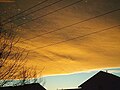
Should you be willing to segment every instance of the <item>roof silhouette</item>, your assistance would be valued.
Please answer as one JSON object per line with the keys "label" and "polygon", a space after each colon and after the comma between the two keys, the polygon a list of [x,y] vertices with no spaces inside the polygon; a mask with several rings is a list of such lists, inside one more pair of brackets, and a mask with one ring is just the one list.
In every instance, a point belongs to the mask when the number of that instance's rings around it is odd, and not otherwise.
{"label": "roof silhouette", "polygon": [[101,71],[99,72],[95,75],[79,86],[78,85],[79,89],[81,86],[81,89],[79,90],[120,90],[120,77],[117,76],[106,72]]}
{"label": "roof silhouette", "polygon": [[60,89],[63,90],[120,90],[120,77],[117,76],[106,72],[101,71],[99,72],[89,79],[79,86],[77,87],[79,88],[69,89]]}
{"label": "roof silhouette", "polygon": [[4,87],[0,87],[0,90],[47,90],[45,88],[38,83],[35,83],[31,84],[26,84],[22,86],[15,86],[13,87],[14,86]]}

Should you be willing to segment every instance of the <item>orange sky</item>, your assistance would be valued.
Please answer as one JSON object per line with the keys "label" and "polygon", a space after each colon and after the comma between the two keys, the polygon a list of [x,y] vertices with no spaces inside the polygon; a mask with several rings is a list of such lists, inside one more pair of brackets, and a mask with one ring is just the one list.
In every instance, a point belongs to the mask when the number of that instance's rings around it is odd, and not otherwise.
{"label": "orange sky", "polygon": [[[79,38],[66,42],[55,45],[51,45],[56,43],[74,38],[78,36],[81,36],[97,31],[117,25],[119,25],[120,21],[119,14],[120,16],[120,11],[116,11],[116,12],[94,19],[85,22],[80,24],[77,24],[73,26],[66,28],[60,30],[55,32],[51,33],[29,40],[23,42],[18,44],[18,46],[22,48],[26,48],[27,50],[31,50],[30,54],[29,54],[27,59],[28,59],[27,67],[36,66],[38,71],[45,67],[43,74],[47,75],[50,74],[61,74],[92,69],[102,68],[115,67],[119,67],[120,65],[120,54],[119,56],[120,50],[120,27],[118,27],[105,31],[91,35],[81,38]],[[68,25],[96,16],[110,11],[116,9],[120,8],[118,4],[119,0],[113,1],[112,0],[108,2],[108,0],[87,0],[72,6],[62,10],[55,13],[42,18],[23,26],[19,28],[20,33],[18,35],[22,36],[22,40],[25,40],[50,31],[55,30]],[[39,12],[35,13],[27,18],[30,19],[43,15],[50,12],[51,11],[64,6],[70,3],[77,1],[78,0],[72,0],[68,1],[64,1],[57,4],[48,8],[44,9]],[[22,0],[19,4],[19,7],[23,9],[29,6],[22,6]],[[50,1],[54,3],[55,0]],[[46,46],[45,48],[41,48],[39,47],[43,47]]]}
{"label": "orange sky", "polygon": [[0,0],[0,2],[16,2],[13,0]]}

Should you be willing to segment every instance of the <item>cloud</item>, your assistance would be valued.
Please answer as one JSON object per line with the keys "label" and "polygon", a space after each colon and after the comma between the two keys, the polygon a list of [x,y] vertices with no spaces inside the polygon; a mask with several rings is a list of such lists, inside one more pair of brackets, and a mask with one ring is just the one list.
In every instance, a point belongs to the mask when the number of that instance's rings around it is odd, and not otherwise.
{"label": "cloud", "polygon": [[120,70],[108,70],[108,73],[120,73]]}
{"label": "cloud", "polygon": [[[47,16],[36,21],[28,23],[28,24],[23,27],[21,27],[21,29],[20,36],[21,34],[23,40],[28,39],[23,43],[19,43],[17,46],[24,48],[31,51],[31,52],[28,57],[29,61],[29,62],[28,66],[37,65],[38,67],[38,71],[44,66],[47,68],[44,70],[44,74],[60,74],[76,72],[81,71],[86,71],[92,69],[104,68],[113,67],[119,67],[120,65],[120,59],[119,61],[120,55],[119,56],[120,50],[120,27],[116,28],[103,32],[92,35],[87,36],[83,38],[79,38],[69,41],[62,43],[56,44],[54,43],[60,42],[77,37],[78,36],[82,36],[90,33],[96,31],[111,27],[111,26],[118,25],[120,21],[120,17],[119,16],[120,12],[115,12],[105,16],[90,20],[80,24],[77,24],[73,26],[65,28],[61,28],[68,25],[85,20],[91,17],[119,8],[119,0],[88,0],[88,2],[83,2],[67,8],[53,14]],[[58,5],[58,4],[50,8],[47,8],[41,12],[37,13],[32,16],[32,15],[27,19],[30,19],[41,16],[41,14],[44,14],[49,12],[52,11],[57,8],[62,7],[70,3],[75,1],[73,0],[67,0],[67,1]],[[23,1],[25,0],[18,0],[19,2],[20,7],[24,8],[24,9],[30,6],[30,3],[35,4],[35,2],[40,0],[36,0],[29,2]],[[60,30],[46,34],[43,33],[46,33],[50,31],[57,30],[57,29],[61,29]],[[39,37],[29,40],[29,38],[32,38],[37,36],[38,35],[40,36]],[[21,3],[26,3],[24,2],[29,3],[28,5],[29,6]],[[40,48],[40,47],[44,47],[45,48]],[[43,36],[40,35],[45,34]]]}

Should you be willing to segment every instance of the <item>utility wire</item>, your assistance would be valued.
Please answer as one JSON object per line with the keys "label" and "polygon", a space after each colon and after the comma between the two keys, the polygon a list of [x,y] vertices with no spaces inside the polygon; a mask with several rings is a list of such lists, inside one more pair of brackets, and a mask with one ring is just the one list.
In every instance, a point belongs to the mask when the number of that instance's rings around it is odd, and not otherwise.
{"label": "utility wire", "polygon": [[24,13],[40,5],[48,1],[49,0],[45,0],[41,2],[25,10],[19,13],[8,18],[2,21],[3,22],[9,21],[11,19]]}
{"label": "utility wire", "polygon": [[38,47],[34,49],[33,50],[45,48],[51,46],[63,43],[76,39],[80,38],[81,41],[81,37],[82,38],[96,34],[104,31],[112,30],[113,28],[120,27],[120,23],[119,25],[117,25],[110,27],[100,30],[93,32],[83,35],[78,36],[74,38],[69,39],[58,42],[47,45],[40,47]]}
{"label": "utility wire", "polygon": [[38,9],[26,14],[26,15],[21,16],[14,19],[10,21],[4,23],[3,25],[5,25],[13,21],[21,19],[23,17],[25,17],[32,14],[37,12],[41,10],[51,6],[60,2],[64,0],[59,0],[57,1],[43,7]]}
{"label": "utility wire", "polygon": [[57,31],[62,30],[66,28],[72,27],[72,26],[86,22],[92,20],[106,15],[120,10],[120,9],[114,9],[116,10],[112,10],[108,12],[95,16],[81,21],[68,25],[55,30],[50,31],[39,35],[37,35],[34,37],[21,41],[22,42],[34,39],[38,37],[40,37],[47,34],[52,33]]}
{"label": "utility wire", "polygon": [[84,0],[80,0],[78,1],[77,1],[71,4],[65,6],[53,11],[39,17],[33,19],[25,22],[21,24],[17,25],[17,27],[22,26],[23,25],[34,21],[44,17],[54,13],[56,12],[64,9],[71,6],[83,1]]}

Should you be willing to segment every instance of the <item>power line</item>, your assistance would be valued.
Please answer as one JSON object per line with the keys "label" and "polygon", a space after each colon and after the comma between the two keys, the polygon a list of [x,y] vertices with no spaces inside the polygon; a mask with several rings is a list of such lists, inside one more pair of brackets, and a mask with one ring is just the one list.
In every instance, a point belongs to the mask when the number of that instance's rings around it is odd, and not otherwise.
{"label": "power line", "polygon": [[71,27],[75,25],[83,23],[89,21],[93,19],[95,19],[99,17],[105,16],[106,15],[120,10],[120,9],[114,9],[116,10],[112,10],[103,14],[98,15],[84,20],[78,22],[65,26],[58,29],[47,32],[36,36],[25,40],[20,42],[23,42],[29,40],[36,39],[34,38],[40,37],[47,34],[61,30],[67,28]]}
{"label": "power line", "polygon": [[12,18],[16,17],[17,16],[30,10],[44,3],[48,1],[49,0],[45,0],[41,2],[25,10],[19,13],[8,18],[2,21],[3,22],[5,22],[11,19]]}
{"label": "power line", "polygon": [[21,16],[14,19],[3,24],[4,25],[5,25],[13,21],[21,19],[23,17],[25,17],[39,11],[46,8],[58,3],[64,0],[59,0],[57,1],[43,7],[38,9],[26,14],[26,15]]}
{"label": "power line", "polygon": [[110,27],[100,30],[93,32],[83,35],[78,36],[74,38],[69,39],[58,42],[47,45],[46,46],[38,47],[32,50],[39,49],[51,46],[63,43],[70,41],[75,39],[82,38],[93,35],[98,33],[112,29],[120,26],[120,24],[118,25],[117,25]]}
{"label": "power line", "polygon": [[54,13],[56,12],[64,9],[71,6],[83,1],[84,0],[80,0],[75,2],[71,4],[70,4],[58,9],[53,11],[41,16],[34,19],[30,20],[18,25],[17,27],[22,26],[23,25],[34,21],[44,17]]}

